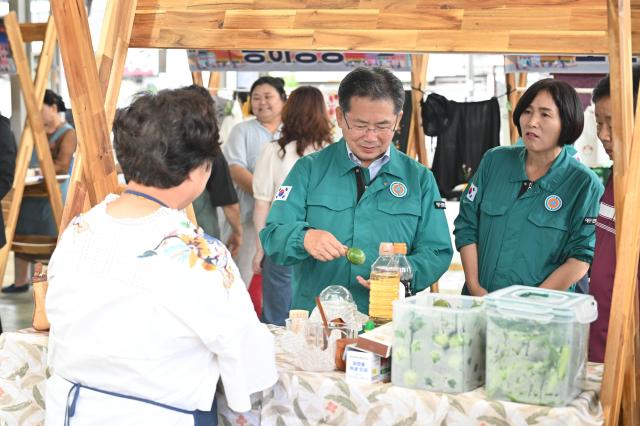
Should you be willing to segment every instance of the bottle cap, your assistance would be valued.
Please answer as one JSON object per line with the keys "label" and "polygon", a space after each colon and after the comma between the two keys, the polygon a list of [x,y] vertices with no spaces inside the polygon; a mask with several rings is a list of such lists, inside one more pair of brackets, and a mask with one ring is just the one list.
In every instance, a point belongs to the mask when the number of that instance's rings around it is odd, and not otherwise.
{"label": "bottle cap", "polygon": [[367,331],[373,330],[375,328],[375,324],[373,320],[368,320],[364,325],[364,330]]}
{"label": "bottle cap", "polygon": [[389,242],[381,242],[379,248],[379,254],[380,256],[385,255],[390,255],[394,254],[393,243]]}
{"label": "bottle cap", "polygon": [[393,243],[394,254],[401,254],[406,255],[407,253],[407,244],[405,243]]}

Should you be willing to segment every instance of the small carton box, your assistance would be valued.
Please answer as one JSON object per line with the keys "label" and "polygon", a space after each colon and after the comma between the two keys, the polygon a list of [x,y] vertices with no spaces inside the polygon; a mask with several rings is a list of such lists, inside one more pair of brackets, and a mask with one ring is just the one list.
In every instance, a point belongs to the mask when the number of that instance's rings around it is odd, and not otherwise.
{"label": "small carton box", "polygon": [[351,382],[368,384],[380,382],[390,382],[391,362],[390,358],[383,358],[376,354],[360,349],[353,344],[346,347],[346,381]]}
{"label": "small carton box", "polygon": [[374,353],[384,358],[390,357],[394,333],[394,326],[392,322],[391,322],[375,328],[358,336],[357,347],[360,349]]}

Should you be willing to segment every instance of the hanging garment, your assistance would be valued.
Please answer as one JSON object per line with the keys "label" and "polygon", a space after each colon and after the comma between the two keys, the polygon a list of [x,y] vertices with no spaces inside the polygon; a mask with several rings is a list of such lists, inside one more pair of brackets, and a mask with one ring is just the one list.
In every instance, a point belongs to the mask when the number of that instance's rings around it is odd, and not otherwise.
{"label": "hanging garment", "polygon": [[440,95],[433,93],[422,103],[422,109],[423,129],[428,136],[437,136],[437,144],[432,169],[442,196],[448,198],[452,196],[452,191],[455,186],[468,181],[476,170],[485,152],[491,148],[499,145],[500,129],[500,112],[496,97],[486,101],[462,103],[448,100]]}

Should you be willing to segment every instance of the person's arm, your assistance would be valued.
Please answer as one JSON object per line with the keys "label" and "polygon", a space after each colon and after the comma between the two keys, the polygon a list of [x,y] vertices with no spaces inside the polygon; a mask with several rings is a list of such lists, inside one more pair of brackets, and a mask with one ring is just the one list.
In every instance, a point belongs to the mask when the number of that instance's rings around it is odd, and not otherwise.
{"label": "person's arm", "polygon": [[66,174],[70,173],[70,166],[72,158],[77,146],[76,131],[72,129],[62,135],[57,156],[53,160],[56,174]]}
{"label": "person's arm", "polygon": [[[182,326],[186,326],[199,337],[203,344],[215,357],[220,379],[224,386],[229,407],[236,411],[248,411],[251,407],[250,394],[271,387],[277,380],[277,376],[273,337],[264,324],[260,323],[255,313],[249,294],[231,257],[225,249],[225,255],[218,257],[218,262],[227,262],[212,270],[185,267],[183,271],[178,271],[183,280],[192,285],[188,292],[161,291],[155,296]],[[211,247],[211,253],[220,253],[220,247]]]}
{"label": "person's arm", "polygon": [[231,176],[234,182],[240,186],[244,191],[253,196],[253,190],[252,185],[253,179],[253,175],[250,171],[243,167],[239,165],[235,164],[231,164],[230,167]]}
{"label": "person's arm", "polygon": [[229,140],[224,144],[223,149],[224,155],[229,165],[230,173],[233,181],[249,194],[253,194],[252,185],[253,174],[248,169],[246,139],[246,121],[235,126],[232,130],[229,136]]}
{"label": "person's arm", "polygon": [[569,259],[549,275],[540,286],[540,288],[545,288],[557,290],[567,290],[571,285],[575,283],[586,274],[589,268],[589,264],[580,260],[572,258]]}
{"label": "person's arm", "polygon": [[479,209],[483,196],[486,179],[484,175],[490,161],[490,155],[488,152],[481,162],[478,169],[461,195],[459,207],[459,213],[454,222],[455,245],[460,253],[467,287],[470,294],[477,296],[482,296],[488,292],[483,288],[479,280],[479,266],[477,246],[478,241]]}
{"label": "person's arm", "polygon": [[301,262],[311,256],[322,261],[327,261],[342,256],[346,253],[346,248],[328,231],[313,229],[306,220],[306,209],[307,191],[311,170],[311,162],[305,157],[297,161],[283,184],[282,188],[291,188],[285,195],[276,195],[264,229],[259,234],[264,251],[275,263],[283,265],[290,265]]}
{"label": "person's arm", "polygon": [[473,243],[461,247],[460,252],[467,288],[470,294],[474,296],[482,296],[487,294],[487,290],[481,287],[479,281],[478,264],[477,243]]}
{"label": "person's arm", "polygon": [[261,263],[264,256],[264,252],[260,241],[259,234],[260,232],[265,226],[271,203],[263,200],[256,199],[254,206],[253,221],[256,232],[256,252],[253,261],[253,272],[258,275],[262,270]]}
{"label": "person's arm", "polygon": [[237,256],[240,246],[242,245],[243,231],[240,214],[240,207],[238,203],[222,206],[225,217],[230,226],[232,231],[226,243],[226,245],[233,257]]}
{"label": "person's arm", "polygon": [[14,137],[10,127],[10,121],[4,117],[0,116],[0,200],[11,190],[15,172],[16,154],[16,146]]}
{"label": "person's arm", "polygon": [[566,290],[585,275],[593,259],[595,248],[595,222],[599,211],[600,201],[604,188],[595,176],[591,176],[593,181],[580,192],[581,196],[576,202],[576,213],[572,215],[569,232],[569,238],[563,251],[566,255],[567,260],[547,277],[540,285],[540,287],[561,290]]}
{"label": "person's arm", "polygon": [[[218,155],[220,156],[215,157],[212,163],[212,173],[207,183],[206,187],[211,203],[212,207],[222,207],[237,204],[239,200],[235,189],[229,168],[229,166],[223,154]],[[232,210],[229,211],[232,215]]]}
{"label": "person's arm", "polygon": [[423,191],[421,216],[418,222],[416,235],[412,243],[407,257],[412,267],[414,274],[412,285],[414,292],[420,291],[430,286],[440,278],[449,267],[453,253],[450,234],[444,211],[441,207],[442,200],[432,172],[427,171],[421,178]]}

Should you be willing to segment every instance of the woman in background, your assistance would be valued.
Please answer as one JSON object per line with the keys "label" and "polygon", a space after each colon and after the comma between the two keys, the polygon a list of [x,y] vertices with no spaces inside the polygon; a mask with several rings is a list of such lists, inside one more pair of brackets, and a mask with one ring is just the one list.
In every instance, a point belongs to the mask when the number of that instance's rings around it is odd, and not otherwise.
{"label": "woman in background", "polygon": [[[61,96],[51,90],[47,89],[44,96],[44,103],[41,113],[45,132],[47,136],[55,173],[59,175],[70,174],[73,155],[77,147],[76,131],[63,119],[62,115],[67,109]],[[58,231],[48,197],[23,197],[15,233],[19,235],[34,235],[57,236]],[[29,271],[30,261],[16,256],[14,261],[15,269],[15,283],[2,289],[2,293],[19,293],[27,291],[29,287]],[[63,203],[65,199],[68,186],[68,179],[60,184]],[[35,150],[31,160],[30,167],[39,167]]]}
{"label": "woman in background", "polygon": [[[281,115],[286,99],[283,79],[265,76],[256,80],[250,88],[250,100],[251,111],[255,118],[236,125],[232,130],[223,148],[224,154],[229,164],[231,175],[236,185],[240,204],[240,209],[243,234],[243,240],[239,252],[235,259],[245,284],[249,285],[252,275],[252,268],[251,263],[256,250],[254,241],[257,235],[252,221],[254,204],[253,193],[253,175],[257,159],[264,145],[280,137]],[[222,233],[224,239],[230,234],[229,227],[226,223]]]}
{"label": "woman in background", "polygon": [[544,78],[527,89],[514,109],[513,119],[525,146],[497,147],[487,152],[461,198],[459,214],[454,223],[456,247],[460,252],[466,280],[463,293],[479,296],[516,284],[560,290],[573,290],[575,283],[585,275],[594,256],[595,234],[595,220],[603,187],[595,173],[571,156],[566,147],[582,134],[584,117],[581,103],[575,90],[566,82]]}
{"label": "woman in background", "polygon": [[282,121],[281,138],[265,145],[256,163],[253,182],[253,193],[255,200],[253,219],[256,232],[255,241],[256,253],[253,260],[253,273],[263,273],[263,302],[262,319],[265,323],[283,325],[288,316],[291,300],[292,267],[277,265],[264,255],[258,234],[265,226],[267,216],[275,194],[298,159],[321,149],[332,142],[332,127],[322,93],[316,88],[309,86],[302,86],[292,92],[282,112]]}

